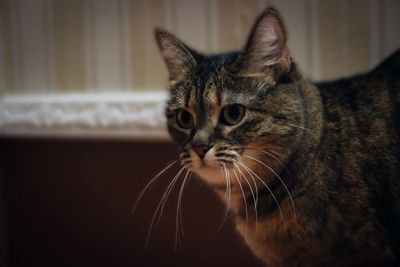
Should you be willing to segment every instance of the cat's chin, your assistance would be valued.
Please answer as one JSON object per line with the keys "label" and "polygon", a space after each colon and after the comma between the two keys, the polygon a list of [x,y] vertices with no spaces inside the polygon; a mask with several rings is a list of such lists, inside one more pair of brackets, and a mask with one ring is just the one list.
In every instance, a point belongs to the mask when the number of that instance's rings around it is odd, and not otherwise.
{"label": "cat's chin", "polygon": [[204,164],[192,169],[196,174],[202,178],[202,179],[211,184],[219,184],[226,183],[226,176],[224,172],[224,169],[220,166],[208,165]]}

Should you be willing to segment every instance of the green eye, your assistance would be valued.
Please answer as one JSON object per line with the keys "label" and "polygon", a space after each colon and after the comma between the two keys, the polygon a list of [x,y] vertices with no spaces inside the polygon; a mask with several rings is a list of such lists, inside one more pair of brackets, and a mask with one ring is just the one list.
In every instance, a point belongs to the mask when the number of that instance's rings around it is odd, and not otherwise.
{"label": "green eye", "polygon": [[190,112],[187,111],[183,109],[178,109],[176,115],[176,119],[177,123],[181,128],[185,129],[189,129],[193,127],[193,118]]}
{"label": "green eye", "polygon": [[238,104],[235,104],[227,106],[222,110],[220,121],[221,119],[221,122],[227,125],[232,126],[238,124],[243,118],[245,114],[245,108],[242,106]]}

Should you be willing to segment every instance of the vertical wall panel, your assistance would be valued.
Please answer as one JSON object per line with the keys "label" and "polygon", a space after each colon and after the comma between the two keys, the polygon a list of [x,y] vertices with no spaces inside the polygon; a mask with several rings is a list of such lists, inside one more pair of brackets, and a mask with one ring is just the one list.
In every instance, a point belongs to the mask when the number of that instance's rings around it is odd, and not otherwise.
{"label": "vertical wall panel", "polygon": [[370,52],[369,50],[370,62],[370,68],[373,67],[379,63],[381,52],[381,41],[382,37],[381,26],[381,9],[380,0],[369,0],[369,29],[370,33],[369,37],[369,44]]}
{"label": "vertical wall panel", "polygon": [[45,43],[46,38],[45,31],[45,27],[44,0],[16,0],[17,4],[17,10],[19,27],[16,33],[18,36],[20,58],[22,58],[19,71],[22,79],[21,86],[25,91],[40,91],[47,90],[47,73]]}
{"label": "vertical wall panel", "polygon": [[48,15],[51,18],[52,26],[51,36],[49,42],[49,54],[54,53],[51,58],[54,58],[56,83],[55,84],[58,91],[66,91],[77,90],[82,91],[86,89],[85,56],[85,28],[83,27],[85,22],[84,14],[84,6],[82,1],[78,0],[57,0],[59,1],[52,1],[51,8],[52,13]]}
{"label": "vertical wall panel", "polygon": [[[340,75],[345,75],[348,73],[349,67],[349,63],[351,60],[349,53],[350,52],[351,52],[349,48],[349,43],[352,31],[348,30],[355,27],[350,27],[349,17],[351,9],[349,6],[349,2],[346,0],[341,0],[341,8],[340,25],[341,33],[340,42],[341,60],[340,58],[341,64],[341,71]],[[354,30],[357,31],[357,29]]]}
{"label": "vertical wall panel", "polygon": [[6,43],[6,39],[8,42],[6,35],[7,28],[6,23],[6,16],[5,14],[7,9],[7,5],[5,1],[0,1],[0,96],[10,87],[8,79],[6,77],[6,67],[7,69],[6,63],[7,65],[6,56],[6,48],[7,44]]}
{"label": "vertical wall panel", "polygon": [[95,46],[94,47],[96,71],[95,76],[95,80],[96,90],[104,91],[105,90],[113,90],[121,88],[122,74],[121,53],[119,41],[120,42],[121,27],[119,18],[121,10],[121,1],[96,0],[92,2],[93,14],[93,30]]}
{"label": "vertical wall panel", "polygon": [[69,63],[71,76],[71,87],[75,90],[84,90],[86,87],[85,60],[85,30],[83,26],[85,21],[84,12],[84,6],[82,0],[69,0],[69,11],[71,15],[68,18],[68,33],[69,37],[68,48],[68,53],[70,57]]}
{"label": "vertical wall panel", "polygon": [[207,7],[206,1],[190,0],[176,0],[176,6],[177,28],[177,35],[182,39],[190,44],[191,46],[200,51],[206,51],[208,42],[206,17]]}
{"label": "vertical wall panel", "polygon": [[68,37],[67,35],[68,31],[67,18],[68,12],[67,10],[68,0],[60,0],[58,1],[52,1],[51,8],[52,14],[50,15],[52,28],[51,34],[53,39],[52,45],[53,49],[49,52],[54,52],[53,58],[54,57],[55,66],[54,74],[56,82],[55,85],[57,90],[64,91],[71,89],[69,82],[70,79],[69,70],[70,69],[68,64],[69,56],[67,51]]}
{"label": "vertical wall panel", "polygon": [[130,41],[131,55],[133,78],[133,87],[140,90],[144,89],[147,86],[145,70],[146,71],[145,63],[146,64],[147,43],[145,41],[145,33],[146,29],[145,20],[145,4],[146,0],[136,0],[129,5],[130,10],[131,14],[131,22]]}
{"label": "vertical wall panel", "polygon": [[208,44],[207,48],[210,53],[217,53],[220,51],[219,40],[219,22],[218,18],[219,12],[219,7],[218,0],[207,0],[207,9],[206,16],[207,29],[208,39]]}
{"label": "vertical wall panel", "polygon": [[58,87],[57,83],[58,81],[56,77],[56,71],[58,67],[56,63],[55,57],[56,57],[54,29],[55,24],[54,23],[54,9],[53,0],[44,0],[44,10],[45,18],[44,16],[45,24],[45,32],[46,34],[45,47],[47,58],[46,57],[47,63],[47,70],[46,68],[47,76],[47,92],[54,92]]}
{"label": "vertical wall panel", "polygon": [[383,5],[384,11],[383,9],[384,17],[383,15],[384,24],[383,28],[384,36],[384,43],[383,52],[385,57],[392,53],[395,49],[400,47],[400,7],[400,1],[396,0],[385,0]]}
{"label": "vertical wall panel", "polygon": [[370,58],[369,54],[370,50],[369,37],[370,33],[369,28],[369,8],[364,0],[353,0],[348,2],[348,17],[347,21],[348,27],[347,38],[348,42],[346,46],[348,49],[347,57],[348,55],[348,60],[346,64],[349,68],[341,75],[345,75],[348,73],[353,73],[365,71],[369,68]]}
{"label": "vertical wall panel", "polygon": [[96,87],[95,81],[96,83],[96,77],[95,50],[94,33],[93,29],[94,25],[94,18],[92,4],[93,0],[82,0],[83,4],[84,16],[85,18],[83,23],[84,33],[85,65],[85,72],[86,90],[94,91]]}
{"label": "vertical wall panel", "polygon": [[341,61],[342,57],[341,54],[342,36],[341,25],[340,21],[334,18],[342,18],[342,12],[341,1],[332,0],[320,1],[320,12],[322,18],[320,25],[320,31],[321,59],[321,79],[332,79],[341,75],[342,71],[341,70]]}
{"label": "vertical wall panel", "polygon": [[173,32],[177,29],[177,19],[176,4],[176,0],[164,0],[164,5],[165,13],[164,11],[165,20],[165,24],[164,26],[166,30]]}
{"label": "vertical wall panel", "polygon": [[132,57],[132,49],[131,45],[132,37],[132,27],[131,23],[132,19],[130,9],[133,1],[127,0],[121,0],[122,9],[121,12],[122,12],[120,20],[121,20],[121,30],[122,34],[120,36],[120,41],[121,49],[122,53],[120,54],[121,58],[122,70],[122,86],[121,90],[131,90],[133,87],[133,80]]}
{"label": "vertical wall panel", "polygon": [[15,6],[10,2],[13,0],[4,0],[0,2],[0,26],[1,28],[0,33],[1,35],[0,40],[1,44],[0,46],[2,50],[0,58],[2,67],[0,76],[3,78],[2,87],[0,87],[0,93],[9,92],[14,92],[16,89],[16,73],[17,73],[15,56],[16,54],[16,47],[17,45],[15,35],[16,17]]}
{"label": "vertical wall panel", "polygon": [[218,3],[219,19],[218,17],[219,39],[219,46],[222,51],[229,51],[238,49],[239,47],[240,36],[237,35],[236,27],[238,27],[236,19],[236,15],[235,10],[236,9],[235,2],[230,0],[219,0]]}
{"label": "vertical wall panel", "polygon": [[146,43],[148,49],[147,51],[146,68],[145,72],[146,76],[146,86],[147,90],[152,90],[166,87],[167,79],[167,72],[163,61],[154,37],[154,29],[161,26],[165,25],[165,8],[163,0],[153,0],[146,2],[146,25],[145,38],[144,43]]}
{"label": "vertical wall panel", "polygon": [[320,9],[320,5],[318,0],[310,0],[307,2],[309,9],[308,13],[309,17],[308,22],[309,33],[310,57],[309,63],[310,63],[309,71],[311,79],[316,80],[321,80],[321,56],[320,33],[321,15]]}

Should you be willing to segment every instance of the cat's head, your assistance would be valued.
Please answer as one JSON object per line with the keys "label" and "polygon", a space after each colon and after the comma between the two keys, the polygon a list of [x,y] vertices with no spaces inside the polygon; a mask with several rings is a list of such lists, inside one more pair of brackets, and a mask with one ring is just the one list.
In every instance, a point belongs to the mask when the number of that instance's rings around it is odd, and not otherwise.
{"label": "cat's head", "polygon": [[247,171],[256,171],[265,163],[274,168],[279,168],[279,162],[287,159],[300,133],[294,125],[301,124],[303,113],[297,82],[300,78],[290,57],[287,45],[287,34],[281,18],[276,9],[268,8],[256,20],[244,49],[237,52],[208,56],[197,52],[190,48],[171,34],[160,29],[156,29],[156,39],[169,71],[169,84],[170,98],[167,104],[166,115],[169,132],[182,151],[180,157],[181,163],[211,183],[216,184],[225,183],[228,172],[232,173]]}

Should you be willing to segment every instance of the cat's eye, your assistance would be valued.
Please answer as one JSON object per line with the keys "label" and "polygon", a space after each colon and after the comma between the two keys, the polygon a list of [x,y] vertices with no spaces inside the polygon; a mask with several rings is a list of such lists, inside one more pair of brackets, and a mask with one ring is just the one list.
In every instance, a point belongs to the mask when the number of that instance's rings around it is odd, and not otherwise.
{"label": "cat's eye", "polygon": [[221,122],[225,124],[230,126],[238,124],[243,118],[245,114],[245,108],[241,105],[237,104],[233,104],[233,105],[226,106],[222,111],[220,119]]}
{"label": "cat's eye", "polygon": [[178,109],[176,113],[176,119],[178,126],[184,129],[189,129],[193,127],[194,122],[193,117],[189,111],[182,109]]}

